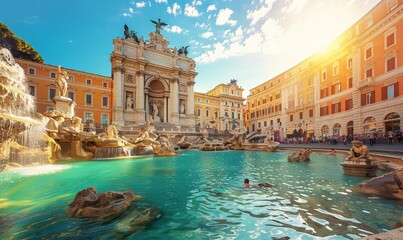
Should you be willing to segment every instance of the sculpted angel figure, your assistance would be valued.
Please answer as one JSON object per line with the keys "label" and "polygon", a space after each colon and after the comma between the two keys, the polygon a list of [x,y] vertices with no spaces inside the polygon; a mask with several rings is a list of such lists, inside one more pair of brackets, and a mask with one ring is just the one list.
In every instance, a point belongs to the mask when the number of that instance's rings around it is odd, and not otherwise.
{"label": "sculpted angel figure", "polygon": [[153,23],[154,23],[156,28],[155,33],[160,34],[161,29],[162,31],[162,26],[166,26],[169,25],[163,22],[162,23],[159,17],[158,20],[159,21],[149,20]]}

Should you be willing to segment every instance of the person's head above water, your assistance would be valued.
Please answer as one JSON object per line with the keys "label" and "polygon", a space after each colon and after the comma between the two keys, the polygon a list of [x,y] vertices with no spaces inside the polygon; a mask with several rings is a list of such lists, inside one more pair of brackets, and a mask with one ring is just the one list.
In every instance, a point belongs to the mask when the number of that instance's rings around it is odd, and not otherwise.
{"label": "person's head above water", "polygon": [[245,178],[247,179],[244,179],[244,184],[245,186],[249,186],[249,179]]}

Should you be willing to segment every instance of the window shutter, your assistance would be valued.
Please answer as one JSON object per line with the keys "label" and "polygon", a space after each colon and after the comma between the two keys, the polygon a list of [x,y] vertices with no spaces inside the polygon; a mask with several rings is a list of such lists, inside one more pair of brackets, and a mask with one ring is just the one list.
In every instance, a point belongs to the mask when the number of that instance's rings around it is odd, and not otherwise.
{"label": "window shutter", "polygon": [[335,92],[335,85],[332,85],[331,88],[331,94],[333,95]]}
{"label": "window shutter", "polygon": [[335,104],[332,104],[331,108],[331,112],[332,114],[335,113]]}
{"label": "window shutter", "polygon": [[399,82],[396,82],[394,85],[394,97],[398,97],[399,95]]}
{"label": "window shutter", "polygon": [[375,91],[371,91],[370,101],[371,105],[373,103],[375,103]]}
{"label": "window shutter", "polygon": [[386,87],[382,87],[381,92],[381,96],[382,94],[381,98],[382,100],[386,100],[387,98],[387,87],[385,86]]}
{"label": "window shutter", "polygon": [[366,101],[366,94],[361,94],[361,106],[365,106],[366,104],[365,99]]}

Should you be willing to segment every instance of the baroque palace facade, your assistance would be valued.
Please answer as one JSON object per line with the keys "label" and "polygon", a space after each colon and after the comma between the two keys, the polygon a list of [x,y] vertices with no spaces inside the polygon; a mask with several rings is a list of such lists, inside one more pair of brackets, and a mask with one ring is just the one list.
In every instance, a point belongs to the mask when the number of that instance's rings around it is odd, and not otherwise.
{"label": "baroque palace facade", "polygon": [[310,136],[335,136],[361,134],[372,132],[389,132],[403,129],[403,82],[403,0],[383,0],[351,27],[332,42],[328,48],[314,54],[290,69],[260,85],[251,89],[244,111],[245,124],[250,132],[264,131],[267,126],[273,126],[278,137],[303,136],[305,131]]}
{"label": "baroque palace facade", "polygon": [[[130,36],[123,38],[119,37],[113,40],[114,49],[110,58],[112,66],[112,77],[98,75],[70,69],[65,69],[69,75],[67,96],[73,100],[75,105],[75,115],[83,119],[84,127],[90,127],[90,123],[94,123],[95,127],[101,130],[113,121],[117,123],[120,129],[125,131],[136,130],[151,120],[159,130],[179,130],[192,132],[201,127],[214,127],[220,130],[230,129],[230,122],[242,118],[242,88],[238,86],[236,80],[228,84],[220,84],[206,94],[194,92],[195,78],[197,74],[194,60],[188,57],[186,49],[167,48],[169,43],[161,33],[149,33],[149,40]],[[34,98],[36,112],[42,113],[55,109],[53,98],[56,94],[56,81],[59,67],[20,59],[16,59],[25,72],[30,93]],[[202,100],[206,105],[201,104]]]}

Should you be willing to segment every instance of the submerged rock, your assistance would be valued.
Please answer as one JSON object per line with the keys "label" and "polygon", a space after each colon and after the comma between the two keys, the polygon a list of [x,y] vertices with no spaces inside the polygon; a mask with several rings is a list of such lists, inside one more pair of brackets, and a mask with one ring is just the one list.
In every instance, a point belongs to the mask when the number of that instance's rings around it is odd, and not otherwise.
{"label": "submerged rock", "polygon": [[124,192],[118,192],[110,191],[98,194],[96,192],[96,187],[89,187],[89,188],[82,190],[76,194],[76,196],[72,203],[69,204],[69,208],[67,212],[74,217],[85,218],[99,218],[106,217],[123,212],[125,210],[130,206],[132,202],[140,199],[142,197],[134,195],[132,191],[128,190]]}
{"label": "submerged rock", "polygon": [[372,178],[368,180],[363,181],[358,185],[364,192],[381,196],[387,198],[399,199],[403,199],[403,170],[399,170],[394,172],[388,173],[381,176]]}
{"label": "submerged rock", "polygon": [[116,230],[115,234],[120,235],[127,236],[132,234],[136,232],[144,230],[147,226],[149,224],[160,217],[162,213],[161,212],[158,208],[146,208],[148,209],[140,210],[135,210],[123,219],[116,224],[115,230]]}

